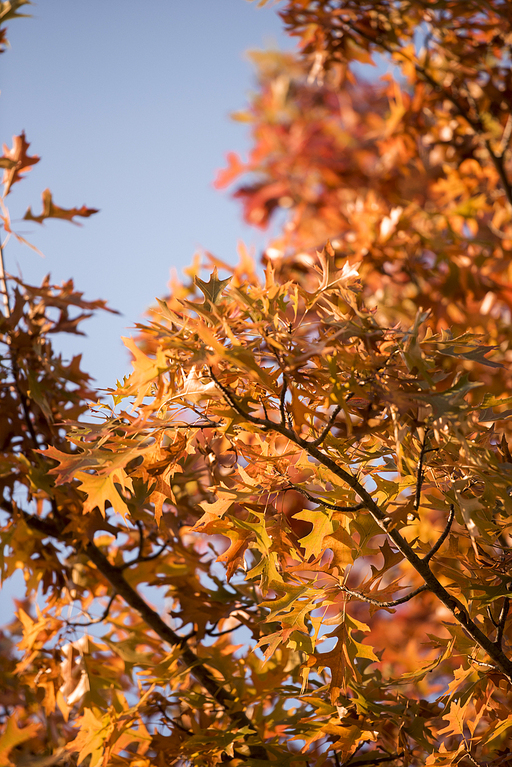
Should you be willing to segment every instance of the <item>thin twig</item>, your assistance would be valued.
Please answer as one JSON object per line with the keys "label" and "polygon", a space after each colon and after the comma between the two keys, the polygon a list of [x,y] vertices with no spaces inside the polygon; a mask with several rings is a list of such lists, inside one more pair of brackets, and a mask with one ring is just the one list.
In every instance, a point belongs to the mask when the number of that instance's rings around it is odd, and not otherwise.
{"label": "thin twig", "polygon": [[359,767],[364,765],[366,767],[396,760],[402,758],[404,755],[404,751],[396,754],[392,754],[385,756],[381,756],[371,757],[369,754],[366,758],[353,761],[351,760],[345,761],[342,765],[342,767],[348,767],[349,764],[352,767]]}
{"label": "thin twig", "polygon": [[499,158],[503,157],[507,149],[511,139],[512,135],[512,115],[509,115],[502,136],[498,150],[496,154]]}
{"label": "thin twig", "polygon": [[102,615],[98,618],[83,623],[75,622],[71,622],[67,624],[73,628],[82,627],[86,627],[100,623],[105,620],[108,616],[112,605],[118,593],[114,592],[109,601]]}
{"label": "thin twig", "polygon": [[498,624],[495,619],[494,617],[490,606],[488,606],[487,609],[487,613],[489,618],[491,622],[494,626],[496,628],[498,628]]}
{"label": "thin twig", "polygon": [[136,520],[135,523],[138,529],[139,533],[139,548],[137,557],[139,559],[143,556],[144,538],[144,528],[141,520]]}
{"label": "thin twig", "polygon": [[0,236],[0,287],[2,294],[2,298],[4,310],[4,314],[8,319],[11,314],[10,308],[9,295],[7,288],[4,260],[3,251],[3,244]]}
{"label": "thin twig", "polygon": [[309,444],[313,446],[320,446],[328,435],[331,430],[333,426],[337,416],[342,409],[341,405],[337,405],[334,410],[329,419],[326,425],[319,436],[315,439],[310,441]]}
{"label": "thin twig", "polygon": [[344,586],[339,586],[342,592],[359,600],[382,608],[390,608],[398,606],[407,602],[422,592],[429,590],[427,585],[424,584],[405,596],[391,601],[382,601],[373,599],[359,592],[352,591]]}
{"label": "thin twig", "polygon": [[245,625],[246,624],[244,624],[240,622],[239,625],[232,628],[226,629],[222,631],[214,633],[210,631],[205,631],[206,634],[211,637],[220,637],[228,634],[232,632],[237,630]]}
{"label": "thin twig", "polygon": [[448,519],[444,530],[430,551],[423,558],[423,562],[428,563],[432,558],[439,550],[448,536],[454,519],[455,513],[455,509],[453,504],[451,504]]}
{"label": "thin twig", "polygon": [[421,492],[425,474],[423,469],[427,440],[428,428],[425,428],[424,434],[421,446],[417,467],[417,475],[415,496],[414,505],[414,509],[418,512],[421,500]]}
{"label": "thin twig", "polygon": [[510,599],[506,597],[503,602],[502,608],[498,620],[498,624],[496,637],[495,644],[500,648],[502,644],[504,631],[508,614],[510,607]]}
{"label": "thin twig", "polygon": [[286,490],[293,489],[305,496],[310,502],[319,504],[331,510],[343,512],[355,512],[365,508],[365,504],[361,503],[351,506],[344,506],[333,504],[312,495],[307,491],[302,488],[291,483],[282,489]]}
{"label": "thin twig", "polygon": [[159,557],[167,547],[168,543],[166,541],[157,551],[150,555],[144,556],[139,556],[134,559],[119,566],[117,570],[122,571],[134,565],[145,562],[151,561]]}
{"label": "thin twig", "polygon": [[280,397],[280,406],[281,422],[283,426],[290,426],[287,419],[286,404],[286,396],[288,389],[288,381],[286,376],[283,372],[283,383],[281,388]]}
{"label": "thin twig", "polygon": [[469,657],[469,661],[481,667],[484,667],[492,670],[500,673],[500,669],[496,666],[495,665],[480,661],[473,657]]}

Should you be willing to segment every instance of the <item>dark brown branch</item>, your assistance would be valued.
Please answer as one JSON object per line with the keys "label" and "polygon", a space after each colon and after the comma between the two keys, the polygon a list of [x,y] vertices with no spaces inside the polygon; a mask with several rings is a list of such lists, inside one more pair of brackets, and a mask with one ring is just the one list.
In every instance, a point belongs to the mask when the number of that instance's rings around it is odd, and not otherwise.
{"label": "dark brown branch", "polygon": [[169,544],[164,543],[157,551],[150,555],[139,557],[135,559],[125,563],[118,568],[121,570],[123,570],[136,564],[151,561],[158,558],[165,550]]}
{"label": "dark brown branch", "polygon": [[137,519],[135,523],[139,532],[139,542],[137,559],[139,559],[143,556],[144,538],[144,528],[142,522]]}
{"label": "dark brown branch", "polygon": [[498,621],[497,631],[495,643],[500,649],[502,645],[504,631],[509,610],[510,606],[510,600],[507,596],[504,600]]}
{"label": "dark brown branch", "polygon": [[220,637],[228,634],[244,626],[246,624],[240,623],[236,626],[232,628],[226,629],[222,631],[214,633],[215,632],[207,631],[205,632],[208,636],[213,637]]}
{"label": "dark brown branch", "polygon": [[286,396],[288,389],[288,382],[287,378],[285,374],[283,374],[283,383],[281,388],[280,397],[280,405],[279,403],[281,418],[281,422],[284,427],[289,426],[289,422],[287,417],[286,406]]}
{"label": "dark brown branch", "polygon": [[423,559],[423,563],[424,562],[428,563],[439,550],[448,536],[454,519],[455,513],[455,509],[453,504],[451,504],[448,519],[445,528],[440,536],[432,548]]}
{"label": "dark brown branch", "polygon": [[424,434],[421,446],[417,467],[417,475],[415,496],[414,505],[414,509],[418,512],[421,500],[421,492],[425,474],[423,469],[426,449],[428,428],[425,428]]}
{"label": "dark brown branch", "polygon": [[341,591],[358,600],[383,608],[392,608],[406,603],[419,594],[428,590],[428,586],[424,583],[423,585],[401,598],[390,601],[382,601],[370,598],[359,592],[352,591],[344,586],[340,587]]}
{"label": "dark brown branch", "polygon": [[372,757],[370,754],[363,759],[358,759],[354,760],[350,759],[343,762],[341,767],[356,767],[363,766],[368,767],[372,765],[375,765],[393,761],[401,758],[405,755],[403,751],[396,754],[391,754],[384,756],[378,756]]}
{"label": "dark brown branch", "polygon": [[487,607],[487,612],[489,619],[495,628],[499,627],[498,626],[498,624],[495,619],[490,606]]}
{"label": "dark brown branch", "polygon": [[341,405],[337,405],[334,410],[329,419],[326,425],[319,436],[315,439],[310,441],[309,444],[316,446],[320,446],[328,435],[331,430],[338,415],[342,408]]}

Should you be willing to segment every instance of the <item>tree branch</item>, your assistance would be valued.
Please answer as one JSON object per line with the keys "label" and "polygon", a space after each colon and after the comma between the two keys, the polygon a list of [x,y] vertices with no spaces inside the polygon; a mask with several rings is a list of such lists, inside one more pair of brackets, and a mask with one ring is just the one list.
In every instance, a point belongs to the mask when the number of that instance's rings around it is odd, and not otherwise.
{"label": "tree branch", "polygon": [[373,599],[359,592],[352,591],[344,586],[340,586],[341,591],[356,599],[376,606],[382,608],[392,608],[404,604],[422,592],[429,590],[427,585],[424,584],[405,596],[391,601],[382,601]]}
{"label": "tree branch", "polygon": [[70,622],[66,624],[74,628],[81,627],[86,627],[100,623],[105,620],[108,616],[112,605],[118,594],[114,592],[111,597],[103,613],[100,617],[83,623],[77,622]]}
{"label": "tree branch", "polygon": [[288,389],[288,381],[286,376],[283,372],[283,383],[281,388],[280,397],[280,406],[281,422],[284,427],[289,426],[289,422],[287,418],[286,405],[286,396]]}
{"label": "tree branch", "polygon": [[501,648],[502,644],[504,631],[509,610],[510,606],[510,600],[507,596],[504,600],[498,621],[497,631],[495,645]]}
{"label": "tree branch", "polygon": [[305,496],[310,502],[319,504],[331,510],[343,512],[355,512],[364,508],[365,508],[365,504],[361,503],[351,506],[343,506],[331,503],[314,496],[302,488],[290,482],[288,486],[283,488],[284,490],[293,489]]}
{"label": "tree branch", "polygon": [[451,504],[448,519],[445,528],[440,536],[430,551],[427,555],[423,557],[423,562],[428,563],[439,550],[444,542],[448,536],[454,519],[455,513],[455,509],[453,504]]}
{"label": "tree branch", "polygon": [[310,441],[309,444],[316,446],[321,445],[331,430],[333,426],[337,416],[342,409],[341,405],[337,405],[334,410],[329,419],[326,425],[319,436],[315,439]]}
{"label": "tree branch", "polygon": [[371,765],[375,765],[393,761],[401,758],[405,755],[403,751],[396,754],[391,754],[384,756],[378,756],[372,757],[369,755],[363,759],[352,760],[351,758],[342,763],[341,767],[357,767],[361,766],[370,767]]}
{"label": "tree branch", "polygon": [[[82,549],[119,596],[138,613],[148,626],[164,641],[173,647],[181,647],[181,660],[197,680],[207,691],[218,705],[222,707],[233,722],[239,727],[255,731],[255,727],[244,711],[240,709],[240,702],[213,675],[198,656],[184,643],[184,639],[165,623],[158,613],[152,609],[133,587],[129,585],[118,568],[110,563],[103,553],[91,542]],[[57,523],[47,519],[41,519],[21,510],[22,516],[29,526],[45,535],[63,540],[62,531]],[[268,755],[264,746],[259,744],[248,744],[252,758],[268,761]]]}
{"label": "tree branch", "polygon": [[415,496],[414,505],[414,509],[418,512],[421,500],[421,494],[424,477],[424,471],[423,467],[427,440],[428,428],[425,428],[424,434],[421,446],[419,458],[417,466],[417,475]]}
{"label": "tree branch", "polygon": [[391,527],[391,519],[375,501],[371,495],[355,476],[348,470],[340,466],[328,455],[281,424],[269,420],[256,417],[246,411],[240,406],[232,392],[220,383],[210,370],[211,377],[236,413],[248,421],[266,431],[272,429],[306,451],[313,458],[344,482],[360,496],[364,505],[382,531],[389,536],[399,550],[423,579],[426,585],[450,611],[469,636],[489,655],[512,685],[512,662],[505,654],[478,626],[471,618],[463,604],[444,587],[429,567],[429,560],[421,559],[397,528]]}

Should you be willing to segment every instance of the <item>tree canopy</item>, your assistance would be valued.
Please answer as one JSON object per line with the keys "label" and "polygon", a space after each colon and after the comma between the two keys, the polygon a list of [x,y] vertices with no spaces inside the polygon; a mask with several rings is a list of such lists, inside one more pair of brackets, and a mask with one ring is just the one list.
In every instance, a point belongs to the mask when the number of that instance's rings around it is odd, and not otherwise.
{"label": "tree canopy", "polygon": [[[5,311],[1,320],[0,441],[3,580],[22,568],[27,592],[0,636],[0,764],[146,767],[274,764],[292,767],[512,765],[512,572],[511,340],[512,137],[512,3],[508,0],[285,0],[277,6],[287,29],[299,42],[297,53],[254,52],[259,86],[246,109],[234,115],[251,129],[252,148],[247,160],[231,153],[216,185],[233,185],[247,221],[272,233],[260,268],[240,244],[235,267],[210,254],[150,308],[136,340],[126,339],[134,371],[100,400],[76,356],[70,363],[53,351],[52,334],[79,332],[82,320],[106,304],[85,299],[72,284],[31,286],[2,272]],[[6,236],[18,237],[8,217],[6,197],[37,161],[22,133],[4,153],[3,225]],[[46,189],[40,216],[28,209],[25,219],[88,217],[94,208],[59,208]],[[0,3],[1,23],[20,15],[24,0]],[[367,67],[383,60],[392,74],[370,78]]]}

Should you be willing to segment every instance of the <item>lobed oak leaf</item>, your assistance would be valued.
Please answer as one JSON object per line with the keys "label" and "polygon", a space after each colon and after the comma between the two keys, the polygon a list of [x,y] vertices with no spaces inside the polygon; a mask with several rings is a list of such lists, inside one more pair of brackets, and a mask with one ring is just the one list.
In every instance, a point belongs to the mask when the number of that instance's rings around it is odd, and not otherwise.
{"label": "lobed oak leaf", "polygon": [[311,531],[305,536],[299,539],[299,543],[304,549],[304,557],[307,562],[312,556],[317,557],[325,550],[324,540],[326,536],[330,536],[334,531],[334,526],[332,520],[332,512],[321,509],[304,509],[293,515],[293,519],[299,520],[310,523],[312,527]]}
{"label": "lobed oak leaf", "polygon": [[199,531],[209,523],[214,520],[220,519],[231,507],[236,500],[237,495],[226,491],[217,491],[217,500],[213,502],[202,501],[199,505],[203,510],[204,512],[203,516],[198,520],[192,529],[192,531]]}
{"label": "lobed oak leaf", "polygon": [[32,212],[30,206],[22,219],[36,222],[42,224],[45,219],[52,218],[67,220],[77,225],[80,225],[72,219],[76,216],[86,218],[98,212],[98,209],[88,208],[84,205],[80,208],[73,208],[67,209],[57,206],[53,201],[52,195],[49,189],[45,189],[42,194],[42,213],[36,216]]}
{"label": "lobed oak leaf", "polygon": [[444,735],[448,736],[453,735],[464,735],[465,719],[465,713],[471,703],[471,697],[464,704],[458,701],[452,701],[451,703],[449,712],[443,715],[443,720],[448,721],[448,724],[442,729],[438,731],[438,735]]}
{"label": "lobed oak leaf", "polygon": [[205,304],[217,305],[224,289],[228,285],[232,278],[230,277],[223,280],[219,280],[217,267],[215,267],[207,283],[196,276],[194,279],[195,284],[199,287],[205,298]]}
{"label": "lobed oak leaf", "polygon": [[0,738],[0,764],[6,767],[14,767],[15,763],[10,760],[9,756],[13,749],[25,742],[35,737],[41,729],[41,725],[37,723],[30,723],[26,726],[22,728],[18,727],[16,714],[12,714],[7,721],[6,727]]}
{"label": "lobed oak leaf", "polygon": [[30,145],[25,138],[25,133],[23,130],[20,136],[13,136],[13,146],[11,150],[5,145],[3,145],[4,154],[0,159],[0,167],[4,167],[4,172],[2,182],[4,185],[4,197],[8,195],[13,184],[21,180],[21,174],[29,171],[33,165],[39,162],[40,158],[36,156],[28,156],[27,151]]}
{"label": "lobed oak leaf", "polygon": [[126,474],[123,470],[118,470],[108,476],[89,474],[80,471],[75,473],[75,478],[80,481],[79,489],[86,493],[87,498],[83,506],[83,513],[86,514],[93,511],[97,506],[104,518],[105,510],[108,501],[116,512],[126,519],[130,512],[116,485],[120,486],[121,490],[133,490],[132,480]]}

